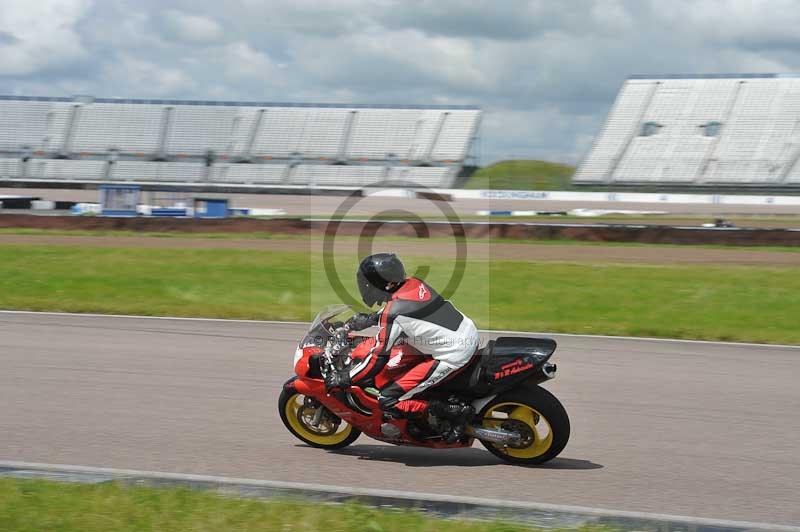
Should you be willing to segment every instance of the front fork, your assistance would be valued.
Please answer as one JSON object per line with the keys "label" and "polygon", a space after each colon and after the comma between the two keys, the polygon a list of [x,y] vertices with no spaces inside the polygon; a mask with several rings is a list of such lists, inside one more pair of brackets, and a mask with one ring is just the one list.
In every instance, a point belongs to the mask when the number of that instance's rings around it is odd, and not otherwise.
{"label": "front fork", "polygon": [[[340,393],[328,394],[323,382],[313,379],[293,378],[284,385],[290,386],[300,393],[312,399],[326,408],[333,415],[343,420],[364,432],[371,430],[375,424],[375,419],[374,411],[365,410],[361,412],[358,404],[350,405],[344,392]],[[365,393],[363,397],[355,397],[362,402],[369,401]],[[372,409],[377,409],[377,403]]]}
{"label": "front fork", "polygon": [[310,423],[313,428],[318,428],[323,417],[328,410],[325,406],[314,399],[310,397],[306,396],[305,402],[307,406],[314,408],[314,415]]}

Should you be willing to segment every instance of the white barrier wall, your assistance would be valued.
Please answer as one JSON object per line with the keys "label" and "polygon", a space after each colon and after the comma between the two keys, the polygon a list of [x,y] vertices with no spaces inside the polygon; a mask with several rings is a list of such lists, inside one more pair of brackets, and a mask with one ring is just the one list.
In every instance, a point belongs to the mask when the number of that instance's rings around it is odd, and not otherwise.
{"label": "white barrier wall", "polygon": [[690,194],[635,193],[603,192],[542,191],[494,190],[436,189],[435,192],[448,195],[454,199],[494,199],[532,201],[605,202],[684,204],[719,204],[742,205],[795,205],[800,206],[800,196],[768,196],[746,195]]}

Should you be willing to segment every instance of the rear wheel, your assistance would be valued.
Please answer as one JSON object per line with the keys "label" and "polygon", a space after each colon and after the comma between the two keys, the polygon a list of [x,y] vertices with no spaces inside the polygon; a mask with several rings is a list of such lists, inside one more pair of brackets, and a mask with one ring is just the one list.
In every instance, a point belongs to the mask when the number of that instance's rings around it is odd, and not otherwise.
{"label": "rear wheel", "polygon": [[336,416],[325,407],[314,399],[299,393],[292,387],[286,388],[282,390],[279,400],[279,413],[284,424],[289,431],[300,440],[313,447],[327,449],[338,449],[348,446],[359,437],[360,432],[349,424]]}
{"label": "rear wheel", "polygon": [[568,416],[564,408],[556,397],[546,390],[538,386],[521,388],[500,395],[487,404],[479,414],[483,427],[513,431],[522,435],[522,441],[518,444],[506,446],[487,442],[481,442],[491,453],[510,463],[529,465],[541,464],[555,458],[564,448],[568,442],[570,431],[570,424]]}

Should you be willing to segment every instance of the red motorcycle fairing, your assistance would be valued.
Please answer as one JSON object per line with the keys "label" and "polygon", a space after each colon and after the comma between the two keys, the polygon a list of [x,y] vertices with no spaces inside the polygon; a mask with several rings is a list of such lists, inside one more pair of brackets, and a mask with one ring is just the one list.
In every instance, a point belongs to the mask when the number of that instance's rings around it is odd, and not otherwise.
{"label": "red motorcycle fairing", "polygon": [[[417,440],[409,434],[406,419],[393,419],[388,421],[400,429],[400,438],[386,439],[381,430],[381,425],[385,422],[376,397],[369,394],[356,385],[345,391],[335,391],[328,395],[323,379],[309,376],[313,371],[314,364],[310,363],[311,357],[320,355],[323,350],[315,346],[302,347],[302,354],[295,365],[296,377],[287,382],[285,386],[293,386],[297,392],[317,400],[337,416],[362,432],[375,439],[396,444],[406,444],[436,448],[451,448],[470,447],[474,440],[470,438],[466,443],[447,443],[440,439],[434,440]],[[375,379],[376,388],[380,388],[392,381],[393,377],[406,371],[424,359],[423,355],[407,345],[398,345],[392,349],[389,361]],[[369,338],[361,342],[353,349],[351,356],[354,360],[366,356],[374,345],[375,339]]]}
{"label": "red motorcycle fairing", "polygon": [[307,346],[302,348],[298,347],[298,354],[300,354],[295,363],[294,369],[295,373],[298,377],[309,378],[321,378],[321,374],[319,372],[319,363],[313,364],[311,358],[323,354],[323,349],[316,346]]}

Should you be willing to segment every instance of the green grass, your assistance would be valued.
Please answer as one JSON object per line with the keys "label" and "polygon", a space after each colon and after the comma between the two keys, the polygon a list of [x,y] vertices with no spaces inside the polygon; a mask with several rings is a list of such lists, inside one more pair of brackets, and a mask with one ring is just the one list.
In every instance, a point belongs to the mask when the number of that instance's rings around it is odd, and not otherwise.
{"label": "green grass", "polygon": [[309,261],[306,253],[275,253],[244,250],[186,249],[173,250],[120,248],[95,248],[75,246],[24,246],[0,246],[0,307],[6,309],[51,310],[57,311],[244,318],[305,319],[309,318]]}
{"label": "green grass", "polygon": [[[800,277],[798,269],[742,266],[580,264],[576,263],[491,261],[470,261],[460,288],[451,298],[483,328],[800,344],[796,318],[800,313]],[[0,308],[9,309],[259,319],[307,320],[323,305],[339,301],[327,281],[318,258],[299,251],[295,253],[248,250],[105,248],[70,246],[0,245]],[[453,266],[452,261],[412,256],[408,259],[409,272],[427,264],[431,267],[430,282],[439,289],[446,285]],[[353,290],[352,278],[357,262],[356,256],[337,257],[337,267],[348,289]]]}
{"label": "green grass", "polygon": [[471,189],[537,190],[571,190],[571,177],[576,168],[564,164],[535,160],[509,160],[495,163],[480,169],[470,178],[465,187]]}
{"label": "green grass", "polygon": [[780,269],[763,267],[603,265],[532,263],[501,263],[494,271],[490,285],[492,301],[510,301],[508,306],[498,307],[492,312],[490,322],[494,328],[582,333],[795,344],[800,342],[800,332],[796,325],[796,316],[800,315],[800,277],[798,269]]}
{"label": "green grass", "polygon": [[[239,532],[278,531],[324,532],[355,531],[390,532],[394,531],[489,532],[534,530],[525,526],[497,522],[455,521],[432,518],[415,511],[380,510],[356,504],[332,505],[286,501],[266,501],[226,497],[210,492],[193,491],[186,489],[161,489],[142,487],[127,487],[117,484],[83,485],[34,480],[0,479],[0,530],[20,532],[108,532],[181,531],[204,532],[235,531]],[[594,528],[581,528],[585,531],[602,529]]]}

